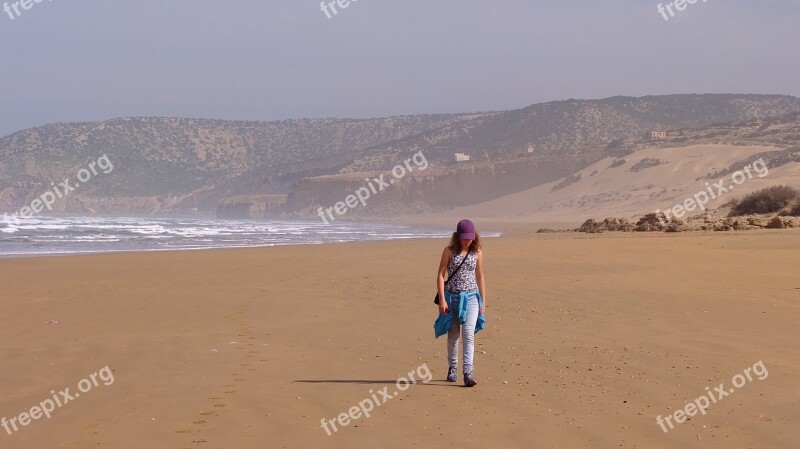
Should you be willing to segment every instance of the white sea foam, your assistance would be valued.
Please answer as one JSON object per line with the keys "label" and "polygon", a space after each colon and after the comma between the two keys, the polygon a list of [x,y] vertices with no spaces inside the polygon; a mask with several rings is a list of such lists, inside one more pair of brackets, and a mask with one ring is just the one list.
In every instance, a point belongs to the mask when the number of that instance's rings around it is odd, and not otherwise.
{"label": "white sea foam", "polygon": [[116,218],[96,217],[52,217],[38,216],[28,219],[20,219],[10,223],[0,219],[0,257],[52,254],[67,254],[97,252],[149,251],[235,247],[251,247],[296,244],[313,244],[367,240],[384,240],[414,238],[448,238],[451,232],[426,229],[415,229],[404,226],[369,223],[337,223],[333,225],[324,225],[315,221],[279,221],[145,218],[123,217]]}

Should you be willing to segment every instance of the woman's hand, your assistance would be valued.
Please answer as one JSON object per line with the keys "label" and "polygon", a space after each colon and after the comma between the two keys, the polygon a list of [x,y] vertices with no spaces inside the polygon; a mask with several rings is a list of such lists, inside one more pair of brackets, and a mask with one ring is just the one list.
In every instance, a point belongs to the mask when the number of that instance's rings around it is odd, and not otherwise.
{"label": "woman's hand", "polygon": [[443,315],[448,313],[449,312],[449,308],[445,300],[441,300],[440,298],[439,311],[439,313]]}

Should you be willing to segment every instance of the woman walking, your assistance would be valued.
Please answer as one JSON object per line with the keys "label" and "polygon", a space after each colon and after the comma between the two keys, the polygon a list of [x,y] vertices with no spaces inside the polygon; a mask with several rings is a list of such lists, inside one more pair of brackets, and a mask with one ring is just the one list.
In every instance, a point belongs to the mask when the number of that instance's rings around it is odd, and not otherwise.
{"label": "woman walking", "polygon": [[[440,298],[446,298],[438,303],[440,315],[451,314],[452,318],[447,337],[448,372],[447,381],[457,382],[458,351],[459,336],[463,345],[463,378],[465,386],[471,387],[477,384],[474,374],[474,334],[483,327],[485,307],[485,281],[483,271],[483,256],[479,235],[471,221],[466,219],[459,222],[449,244],[443,251],[437,275],[437,290]],[[445,281],[445,272],[447,272],[447,281]]]}

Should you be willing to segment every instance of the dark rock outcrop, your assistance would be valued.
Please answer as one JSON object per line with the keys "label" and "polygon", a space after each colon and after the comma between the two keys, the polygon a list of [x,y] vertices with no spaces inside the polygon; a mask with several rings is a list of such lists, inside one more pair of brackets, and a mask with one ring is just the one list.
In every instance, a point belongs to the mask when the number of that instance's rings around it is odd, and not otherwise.
{"label": "dark rock outcrop", "polygon": [[[763,215],[719,218],[708,214],[700,215],[684,220],[674,218],[668,219],[663,214],[649,213],[638,219],[635,224],[624,218],[618,218],[610,217],[601,222],[589,218],[579,227],[569,232],[599,233],[608,232],[665,232],[672,233],[698,231],[740,231],[764,229],[777,229],[800,228],[800,217],[794,217]],[[538,232],[563,232],[565,231],[541,230]]]}

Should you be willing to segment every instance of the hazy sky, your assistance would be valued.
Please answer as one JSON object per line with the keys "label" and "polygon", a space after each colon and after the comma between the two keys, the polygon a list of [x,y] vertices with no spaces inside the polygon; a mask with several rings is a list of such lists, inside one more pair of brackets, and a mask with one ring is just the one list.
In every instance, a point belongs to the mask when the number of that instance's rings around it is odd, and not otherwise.
{"label": "hazy sky", "polygon": [[677,93],[776,93],[800,96],[800,0],[700,0],[666,21],[658,11],[656,0],[358,0],[328,19],[317,0],[44,0],[19,14],[0,11],[0,68],[0,135],[47,123],[104,120],[121,116],[171,116],[257,120],[274,120],[303,117],[358,117],[512,109],[550,100]]}

